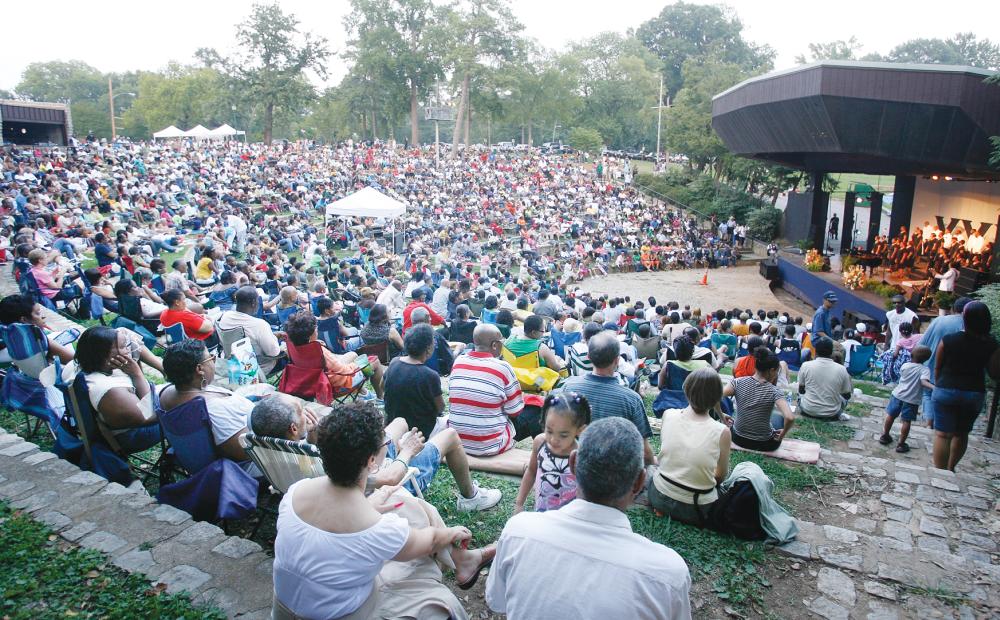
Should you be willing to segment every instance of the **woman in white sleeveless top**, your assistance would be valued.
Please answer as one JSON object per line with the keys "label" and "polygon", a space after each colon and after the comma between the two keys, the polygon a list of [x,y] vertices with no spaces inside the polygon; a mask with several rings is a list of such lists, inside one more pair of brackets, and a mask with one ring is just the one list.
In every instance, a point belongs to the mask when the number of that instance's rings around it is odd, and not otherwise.
{"label": "woman in white sleeveless top", "polygon": [[690,404],[686,409],[668,410],[663,414],[661,432],[661,449],[658,457],[659,469],[648,485],[647,493],[651,506],[658,514],[671,516],[675,520],[701,527],[705,526],[713,504],[717,500],[716,485],[722,482],[728,474],[731,443],[730,428],[710,417],[709,411],[720,404],[723,388],[718,374],[713,368],[701,368],[691,373],[684,382],[683,389]]}

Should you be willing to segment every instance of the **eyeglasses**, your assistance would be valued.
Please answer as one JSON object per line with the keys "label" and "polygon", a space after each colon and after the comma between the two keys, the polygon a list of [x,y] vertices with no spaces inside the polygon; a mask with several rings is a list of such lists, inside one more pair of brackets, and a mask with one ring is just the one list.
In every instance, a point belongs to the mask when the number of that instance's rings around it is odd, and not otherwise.
{"label": "eyeglasses", "polygon": [[217,356],[215,354],[211,354],[206,358],[204,359],[199,362],[199,365],[203,364],[207,362],[213,362],[216,360]]}
{"label": "eyeglasses", "polygon": [[380,446],[380,450],[387,447],[391,444],[392,440],[391,436],[386,435],[384,440],[382,444]]}

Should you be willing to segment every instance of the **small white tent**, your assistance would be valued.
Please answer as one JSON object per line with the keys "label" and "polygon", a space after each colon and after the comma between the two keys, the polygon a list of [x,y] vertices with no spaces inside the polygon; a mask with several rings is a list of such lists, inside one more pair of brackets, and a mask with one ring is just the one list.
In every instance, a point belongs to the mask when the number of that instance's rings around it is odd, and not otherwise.
{"label": "small white tent", "polygon": [[161,139],[180,138],[185,136],[185,132],[179,129],[176,126],[172,125],[164,129],[153,134],[153,139]]}
{"label": "small white tent", "polygon": [[367,217],[391,219],[404,215],[406,208],[405,204],[382,193],[371,187],[366,187],[344,198],[330,204],[326,208],[326,217],[343,216]]}
{"label": "small white tent", "polygon": [[210,137],[217,138],[223,138],[235,136],[245,135],[246,131],[237,130],[227,124],[224,124],[209,131]]}
{"label": "small white tent", "polygon": [[184,136],[198,139],[202,139],[207,138],[211,135],[209,130],[200,124],[184,132]]}
{"label": "small white tent", "polygon": [[[381,218],[392,220],[392,239],[396,236],[395,219],[403,215],[406,210],[406,204],[390,197],[371,187],[366,187],[350,195],[326,206],[326,214],[327,220],[332,217],[344,216]],[[344,224],[345,234],[347,230],[346,220]]]}

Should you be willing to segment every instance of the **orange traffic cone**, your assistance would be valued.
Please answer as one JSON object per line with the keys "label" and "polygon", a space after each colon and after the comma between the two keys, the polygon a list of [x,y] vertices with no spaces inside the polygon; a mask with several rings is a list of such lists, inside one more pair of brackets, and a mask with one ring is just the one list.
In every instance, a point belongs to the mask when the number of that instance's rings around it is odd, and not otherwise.
{"label": "orange traffic cone", "polygon": [[706,271],[702,279],[700,284],[702,285],[706,285],[707,287],[708,281],[708,272]]}

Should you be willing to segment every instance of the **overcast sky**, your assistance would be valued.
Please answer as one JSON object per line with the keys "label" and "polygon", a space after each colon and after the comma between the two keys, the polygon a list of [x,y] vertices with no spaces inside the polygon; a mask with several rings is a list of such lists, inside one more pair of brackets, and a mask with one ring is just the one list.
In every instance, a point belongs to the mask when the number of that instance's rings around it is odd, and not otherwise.
{"label": "overcast sky", "polygon": [[[239,0],[171,0],[164,2],[49,0],[42,5],[26,2],[5,2],[2,11],[2,59],[0,63],[0,88],[13,89],[26,65],[38,61],[80,59],[102,71],[155,70],[164,67],[168,61],[193,62],[193,52],[200,47],[232,48],[235,25],[248,14],[251,2]],[[981,38],[1000,37],[995,27],[1000,21],[1000,3],[995,0],[904,0],[839,0],[835,2],[811,0],[733,0],[729,2],[744,24],[747,39],[768,44],[777,50],[776,69],[791,66],[797,54],[806,52],[808,43],[856,37],[865,45],[861,53],[876,52],[884,53],[900,42],[917,37],[947,37],[970,30]],[[562,49],[568,42],[583,39],[606,30],[625,31],[658,14],[667,0],[513,0],[514,13],[525,26],[526,34],[550,48]],[[298,16],[304,28],[326,36],[334,50],[343,51],[346,37],[342,20],[349,7],[347,0],[280,0],[282,7]],[[330,83],[334,84],[346,73],[341,59],[330,61]]]}

